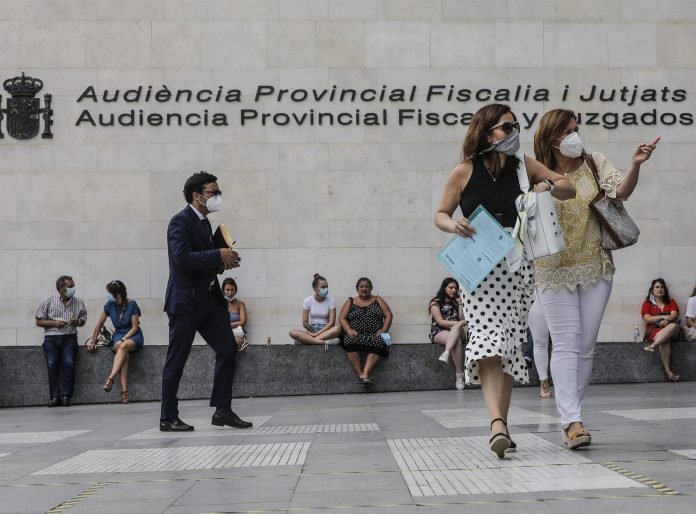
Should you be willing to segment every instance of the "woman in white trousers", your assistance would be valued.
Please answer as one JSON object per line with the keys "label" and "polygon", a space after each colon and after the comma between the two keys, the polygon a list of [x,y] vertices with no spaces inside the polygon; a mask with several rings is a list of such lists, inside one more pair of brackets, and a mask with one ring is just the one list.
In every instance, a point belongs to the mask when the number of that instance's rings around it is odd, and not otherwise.
{"label": "woman in white trousers", "polygon": [[[582,410],[592,370],[594,350],[601,321],[612,287],[612,280],[615,269],[610,252],[601,247],[601,231],[599,223],[589,209],[589,204],[598,194],[600,186],[608,197],[626,199],[631,195],[637,184],[641,164],[649,159],[659,140],[639,145],[633,155],[630,168],[625,177],[600,153],[586,154],[583,148],[574,111],[557,109],[544,114],[535,133],[534,144],[536,159],[555,172],[567,177],[576,188],[576,198],[563,202],[555,201],[567,248],[564,252],[534,261],[535,279],[538,298],[550,331],[553,347],[550,366],[555,389],[556,402],[563,426],[562,439],[570,450],[591,444],[591,434],[583,425]],[[598,185],[592,166],[600,177]]]}

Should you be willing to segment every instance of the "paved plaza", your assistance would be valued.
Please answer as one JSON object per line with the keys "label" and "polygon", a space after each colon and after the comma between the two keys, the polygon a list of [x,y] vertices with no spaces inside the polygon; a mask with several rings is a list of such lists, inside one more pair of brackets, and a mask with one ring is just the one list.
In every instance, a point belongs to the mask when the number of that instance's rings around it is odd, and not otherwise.
{"label": "paved plaza", "polygon": [[181,401],[181,418],[197,427],[193,433],[162,433],[158,431],[159,403],[146,402],[127,405],[79,405],[66,408],[14,408],[0,410],[0,512],[177,513],[221,512],[384,513],[549,513],[695,512],[696,496],[696,382],[670,384],[612,385],[591,386],[585,410],[587,426],[593,431],[593,446],[573,453],[562,447],[554,401],[539,399],[536,388],[516,388],[509,420],[518,451],[499,461],[487,448],[487,417],[480,390],[235,399],[235,411],[255,424],[247,431],[212,426],[206,401]]}

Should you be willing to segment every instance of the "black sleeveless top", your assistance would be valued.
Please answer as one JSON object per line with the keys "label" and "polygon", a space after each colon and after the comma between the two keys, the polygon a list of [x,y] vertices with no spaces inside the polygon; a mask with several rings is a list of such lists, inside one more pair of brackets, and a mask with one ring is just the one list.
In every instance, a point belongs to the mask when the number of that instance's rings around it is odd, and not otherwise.
{"label": "black sleeveless top", "polygon": [[494,181],[484,166],[483,158],[479,156],[472,161],[473,169],[472,174],[462,193],[460,201],[460,207],[463,215],[468,218],[480,204],[484,206],[504,227],[514,227],[517,217],[517,212],[514,201],[521,192],[517,172],[518,159],[514,157],[508,157],[504,166]]}

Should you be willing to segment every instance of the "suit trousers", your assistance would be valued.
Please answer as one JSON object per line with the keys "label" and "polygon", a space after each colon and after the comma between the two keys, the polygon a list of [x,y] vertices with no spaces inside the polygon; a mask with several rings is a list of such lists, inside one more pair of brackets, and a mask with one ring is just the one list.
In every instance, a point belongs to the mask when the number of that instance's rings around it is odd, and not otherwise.
{"label": "suit trousers", "polygon": [[179,414],[177,395],[182,374],[191,350],[196,331],[200,333],[203,338],[216,354],[213,388],[209,406],[226,409],[231,408],[232,390],[237,354],[237,347],[229,321],[229,315],[219,298],[219,292],[211,292],[202,296],[191,312],[169,314],[169,346],[162,376],[161,420],[177,418]]}

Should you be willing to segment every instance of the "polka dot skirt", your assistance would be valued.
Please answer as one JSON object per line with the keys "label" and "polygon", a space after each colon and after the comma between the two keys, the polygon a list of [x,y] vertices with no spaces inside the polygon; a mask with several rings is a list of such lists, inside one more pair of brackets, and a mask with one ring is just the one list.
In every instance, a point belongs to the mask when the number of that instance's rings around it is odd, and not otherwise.
{"label": "polka dot skirt", "polygon": [[529,383],[528,370],[522,351],[522,345],[526,340],[527,320],[529,311],[534,301],[533,267],[525,258],[517,272],[510,272],[505,261],[500,262],[471,294],[464,290],[464,316],[469,326],[469,341],[465,350],[465,379],[467,384],[480,384],[479,361],[485,358],[498,356],[502,358],[503,371],[512,376],[515,381],[522,383]]}

